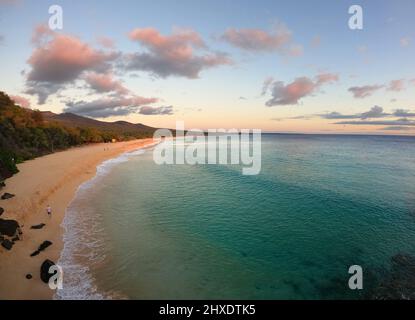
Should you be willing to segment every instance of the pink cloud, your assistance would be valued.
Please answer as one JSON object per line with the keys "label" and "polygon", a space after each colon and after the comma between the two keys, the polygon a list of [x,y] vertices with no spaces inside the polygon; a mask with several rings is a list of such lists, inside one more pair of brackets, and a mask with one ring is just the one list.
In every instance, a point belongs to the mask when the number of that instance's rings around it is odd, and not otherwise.
{"label": "pink cloud", "polygon": [[120,81],[114,79],[112,73],[100,74],[94,72],[90,72],[85,77],[85,81],[89,84],[91,88],[98,92],[115,92],[121,95],[128,94],[129,90],[123,86]]}
{"label": "pink cloud", "polygon": [[272,98],[266,102],[266,106],[287,105],[294,105],[299,103],[300,99],[313,94],[322,86],[325,84],[336,82],[339,78],[338,75],[328,73],[317,75],[314,80],[307,77],[301,77],[297,78],[292,82],[286,85],[281,81],[274,81],[271,86],[271,92]]}
{"label": "pink cloud", "polygon": [[72,36],[62,34],[58,34],[52,31],[44,25],[40,25],[35,28],[32,39],[35,49],[27,61],[31,68],[27,76],[27,93],[38,95],[40,104],[44,103],[49,95],[56,92],[65,85],[71,83],[80,77],[86,71],[93,71],[100,72],[108,70],[111,67],[110,62],[117,58],[119,54],[112,52],[108,53],[100,50],[95,49],[86,43],[82,42],[79,38]]}
{"label": "pink cloud", "polygon": [[368,97],[372,95],[377,91],[381,89],[397,92],[405,89],[405,84],[406,80],[404,79],[400,79],[396,80],[393,80],[388,83],[390,84],[378,85],[374,85],[356,86],[349,88],[348,91],[352,93],[355,98],[360,98],[360,99]]}
{"label": "pink cloud", "polygon": [[384,87],[383,85],[368,85],[364,86],[357,86],[349,88],[348,91],[352,93],[353,94],[355,98],[365,98],[372,95],[374,92]]}
{"label": "pink cloud", "polygon": [[401,91],[405,89],[405,80],[401,79],[397,80],[393,80],[389,83],[388,90],[391,91]]}
{"label": "pink cloud", "polygon": [[106,37],[99,37],[98,39],[98,43],[103,47],[109,49],[114,49],[115,47],[115,43],[113,39]]}
{"label": "pink cloud", "polygon": [[286,28],[283,24],[279,24],[272,32],[268,32],[261,29],[237,29],[231,28],[225,31],[221,38],[225,41],[234,46],[244,50],[257,52],[262,51],[266,51],[271,52],[275,51],[293,56],[301,55],[303,51],[302,45],[292,44],[292,32]]}
{"label": "pink cloud", "polygon": [[[145,47],[148,51],[133,54],[128,56],[127,61],[127,69],[149,71],[161,77],[167,77],[173,75],[191,78],[198,78],[200,72],[204,69],[222,65],[232,64],[232,62],[225,53],[210,52],[199,34],[192,30],[175,29],[170,36],[165,36],[159,33],[159,31],[153,28],[139,28],[132,30],[129,34],[129,38],[134,41],[138,42]],[[206,51],[200,54],[196,53],[201,50]]]}
{"label": "pink cloud", "polygon": [[320,85],[326,83],[335,82],[339,80],[339,76],[337,74],[327,73],[323,73],[325,74],[320,74],[316,76],[317,80],[317,84]]}
{"label": "pink cloud", "polygon": [[155,50],[168,51],[175,57],[188,58],[192,53],[192,46],[199,47],[205,47],[205,45],[199,34],[192,30],[176,29],[171,36],[163,36],[154,28],[137,28],[129,33],[129,37],[131,40],[138,41],[147,46]]}
{"label": "pink cloud", "polygon": [[259,50],[263,50],[272,51],[281,47],[289,42],[291,38],[291,33],[287,30],[279,30],[272,34],[259,29],[229,29],[223,34],[222,38],[235,46],[243,49],[256,51]]}
{"label": "pink cloud", "polygon": [[99,69],[105,67],[105,63],[114,58],[114,56],[94,49],[87,44],[72,36],[60,35],[55,35],[54,39],[43,46],[35,49],[28,61],[32,68],[28,76],[28,81],[38,81],[63,82],[70,81],[76,79],[83,71],[91,69]]}
{"label": "pink cloud", "polygon": [[29,100],[27,98],[17,95],[11,95],[10,98],[18,105],[24,108],[30,108],[31,104]]}
{"label": "pink cloud", "polygon": [[46,24],[38,24],[34,29],[32,35],[32,39],[31,37],[32,44],[40,46],[42,41],[46,41],[48,40],[55,35],[55,32],[50,29]]}

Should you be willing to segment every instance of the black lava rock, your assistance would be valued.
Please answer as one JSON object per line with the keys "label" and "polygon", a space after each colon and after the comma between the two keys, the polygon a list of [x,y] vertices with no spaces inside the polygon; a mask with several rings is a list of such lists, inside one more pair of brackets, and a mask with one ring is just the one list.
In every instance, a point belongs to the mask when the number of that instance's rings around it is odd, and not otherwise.
{"label": "black lava rock", "polygon": [[47,240],[45,241],[39,246],[38,250],[41,251],[45,250],[45,249],[51,245],[52,245],[52,242]]}
{"label": "black lava rock", "polygon": [[51,245],[52,245],[52,242],[51,242],[47,240],[45,241],[39,246],[37,250],[30,255],[31,257],[36,256],[41,252],[45,250],[45,249]]}
{"label": "black lava rock", "polygon": [[49,271],[51,267],[55,265],[56,264],[52,261],[48,259],[42,263],[42,264],[40,268],[40,276],[41,280],[45,283],[48,283],[49,279],[51,278],[53,274],[50,274]]}
{"label": "black lava rock", "polygon": [[6,193],[8,192],[4,193],[1,197],[2,200],[6,200],[14,197],[16,195],[8,193]]}
{"label": "black lava rock", "polygon": [[43,223],[40,224],[31,226],[31,229],[41,229],[46,225]]}
{"label": "black lava rock", "polygon": [[18,232],[20,235],[20,228],[18,222],[14,220],[8,220],[0,219],[0,235],[5,235],[10,237],[14,237]]}
{"label": "black lava rock", "polygon": [[32,275],[31,274],[27,274],[26,277],[26,279],[32,279]]}
{"label": "black lava rock", "polygon": [[13,246],[13,242],[9,241],[11,240],[6,239],[2,241],[1,245],[7,250],[11,250]]}

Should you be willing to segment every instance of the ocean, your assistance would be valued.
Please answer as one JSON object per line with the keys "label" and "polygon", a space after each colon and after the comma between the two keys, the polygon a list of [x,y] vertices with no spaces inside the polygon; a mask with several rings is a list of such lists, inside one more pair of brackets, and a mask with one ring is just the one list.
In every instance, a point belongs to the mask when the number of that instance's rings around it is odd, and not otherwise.
{"label": "ocean", "polygon": [[[65,216],[64,250],[58,263],[64,270],[63,289],[59,290],[54,298],[63,299],[312,299],[363,299],[369,297],[377,286],[391,277],[394,257],[399,254],[415,255],[415,137],[398,136],[305,135],[295,134],[262,134],[262,167],[259,175],[242,175],[240,165],[155,165],[150,148],[124,155],[104,163],[98,169],[97,176],[80,187]],[[363,269],[363,290],[350,290],[348,268],[357,264]]]}

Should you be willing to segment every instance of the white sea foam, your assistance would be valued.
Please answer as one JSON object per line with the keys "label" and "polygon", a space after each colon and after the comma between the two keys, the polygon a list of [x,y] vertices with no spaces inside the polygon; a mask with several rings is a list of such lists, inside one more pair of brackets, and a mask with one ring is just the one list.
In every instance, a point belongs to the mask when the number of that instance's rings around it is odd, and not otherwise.
{"label": "white sea foam", "polygon": [[79,186],[72,201],[66,210],[62,225],[65,231],[63,237],[64,246],[57,264],[63,268],[63,288],[56,291],[53,299],[60,299],[83,300],[88,299],[92,300],[111,299],[113,295],[109,293],[100,292],[94,283],[90,268],[93,265],[103,263],[106,257],[105,252],[106,240],[104,236],[105,233],[102,227],[102,217],[91,209],[79,206],[77,206],[77,202],[83,198],[88,190],[98,183],[102,177],[109,173],[113,167],[121,163],[128,161],[131,157],[141,155],[149,148],[155,145],[148,146],[131,152],[124,153],[117,157],[106,161],[97,167],[96,175],[91,179],[85,182]]}

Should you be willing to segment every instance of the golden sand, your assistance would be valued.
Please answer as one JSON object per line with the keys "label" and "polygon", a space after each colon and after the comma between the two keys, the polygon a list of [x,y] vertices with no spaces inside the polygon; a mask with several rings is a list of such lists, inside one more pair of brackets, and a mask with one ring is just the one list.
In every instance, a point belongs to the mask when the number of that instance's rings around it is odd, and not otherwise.
{"label": "golden sand", "polygon": [[[97,166],[104,161],[129,151],[135,150],[153,143],[153,139],[138,140],[108,144],[95,144],[70,149],[31,160],[18,165],[19,173],[6,180],[6,187],[1,190],[2,195],[5,191],[16,195],[13,199],[5,200],[0,200],[0,206],[6,210],[1,218],[17,220],[22,227],[23,234],[21,240],[16,242],[11,251],[7,251],[0,246],[0,299],[51,299],[55,292],[40,280],[40,267],[45,258],[56,262],[59,258],[63,245],[62,237],[64,231],[61,225],[67,207],[73,198],[79,185],[95,176]],[[54,244],[33,258],[29,256],[45,240],[50,240]],[[31,225],[36,225],[45,222],[45,227],[39,230],[30,229]],[[46,208],[49,204],[52,209],[52,217],[48,217]],[[34,277],[30,280],[25,277],[29,273]]]}

